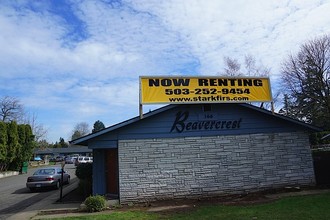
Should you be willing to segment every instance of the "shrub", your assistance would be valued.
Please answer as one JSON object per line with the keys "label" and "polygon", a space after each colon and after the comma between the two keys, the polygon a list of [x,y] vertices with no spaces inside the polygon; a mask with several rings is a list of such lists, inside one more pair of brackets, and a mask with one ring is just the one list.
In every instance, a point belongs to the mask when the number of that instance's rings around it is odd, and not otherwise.
{"label": "shrub", "polygon": [[79,179],[83,179],[87,180],[92,179],[92,163],[79,163],[76,169],[76,175]]}
{"label": "shrub", "polygon": [[80,180],[79,179],[78,187],[77,189],[79,193],[80,194],[85,198],[86,198],[91,195],[92,195],[92,183],[90,181],[82,180],[84,179]]}
{"label": "shrub", "polygon": [[330,170],[330,151],[313,151],[313,157],[315,177],[317,185],[324,186],[330,186],[330,174],[329,176]]}
{"label": "shrub", "polygon": [[104,197],[99,195],[95,195],[97,196],[90,196],[86,199],[84,203],[85,203],[87,210],[87,211],[92,212],[99,212],[106,209],[106,201]]}
{"label": "shrub", "polygon": [[84,194],[85,198],[86,197],[92,194],[92,164],[90,163],[79,163],[76,169],[76,175],[79,179],[79,184],[78,188],[80,192]]}

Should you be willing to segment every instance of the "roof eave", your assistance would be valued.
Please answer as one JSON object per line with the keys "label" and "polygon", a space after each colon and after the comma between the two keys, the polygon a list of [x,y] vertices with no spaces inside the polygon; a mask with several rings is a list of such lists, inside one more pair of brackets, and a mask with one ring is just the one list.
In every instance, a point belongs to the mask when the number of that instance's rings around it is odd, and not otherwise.
{"label": "roof eave", "polygon": [[85,136],[78,138],[74,140],[69,141],[70,144],[77,145],[81,145],[88,146],[88,140],[99,136],[109,132],[120,128],[125,126],[136,122],[152,116],[158,114],[167,110],[175,107],[177,105],[173,104],[175,105],[167,105],[165,106],[149,112],[143,115],[143,117],[137,116],[127,120],[114,125],[108,127],[97,132],[89,134]]}

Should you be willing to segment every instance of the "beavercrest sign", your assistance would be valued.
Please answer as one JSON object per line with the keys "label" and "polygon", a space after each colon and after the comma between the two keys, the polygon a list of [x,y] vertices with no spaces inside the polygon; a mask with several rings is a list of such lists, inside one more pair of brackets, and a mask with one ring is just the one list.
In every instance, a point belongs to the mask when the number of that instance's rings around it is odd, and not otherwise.
{"label": "beavercrest sign", "polygon": [[202,120],[190,121],[188,120],[189,116],[189,111],[185,111],[183,112],[179,111],[176,115],[176,117],[171,128],[170,132],[174,132],[175,131],[179,133],[181,133],[185,131],[204,130],[213,130],[234,129],[239,129],[241,125],[242,119],[243,118],[239,118],[236,120]]}
{"label": "beavercrest sign", "polygon": [[140,76],[140,104],[167,104],[171,103],[175,104],[194,103],[231,102],[268,102],[272,101],[272,99],[269,78],[257,77],[242,77],[238,78],[228,77],[154,77]]}

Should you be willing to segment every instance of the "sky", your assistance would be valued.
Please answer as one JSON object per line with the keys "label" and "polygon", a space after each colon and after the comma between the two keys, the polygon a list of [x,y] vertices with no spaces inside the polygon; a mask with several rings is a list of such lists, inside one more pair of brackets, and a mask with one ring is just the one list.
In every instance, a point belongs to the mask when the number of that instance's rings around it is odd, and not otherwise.
{"label": "sky", "polygon": [[[251,55],[256,59],[257,63],[270,69],[271,90],[279,90],[281,69],[281,64],[291,54],[296,54],[302,44],[330,33],[330,0],[167,0],[15,0],[0,0],[0,97],[8,96],[17,98],[24,106],[27,113],[35,115],[36,121],[48,131],[45,139],[54,143],[60,139],[70,140],[75,125],[81,122],[87,122],[92,130],[94,122],[100,119],[107,127],[139,115],[139,76],[181,75],[186,76],[214,76],[223,75],[225,66],[224,57],[229,57],[243,63],[245,55]],[[145,112],[160,107],[145,105],[142,110]]]}

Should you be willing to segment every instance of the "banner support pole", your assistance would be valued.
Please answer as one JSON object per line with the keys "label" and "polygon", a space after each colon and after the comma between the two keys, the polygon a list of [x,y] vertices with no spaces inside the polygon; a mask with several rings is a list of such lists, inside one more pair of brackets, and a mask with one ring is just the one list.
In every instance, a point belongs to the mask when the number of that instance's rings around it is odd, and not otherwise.
{"label": "banner support pole", "polygon": [[142,88],[142,84],[141,75],[139,78],[139,115],[141,120],[143,117],[143,105],[141,101],[142,99],[141,95],[142,97],[142,90],[141,92]]}
{"label": "banner support pole", "polygon": [[139,107],[139,114],[141,120],[143,117],[143,106],[140,102]]}

